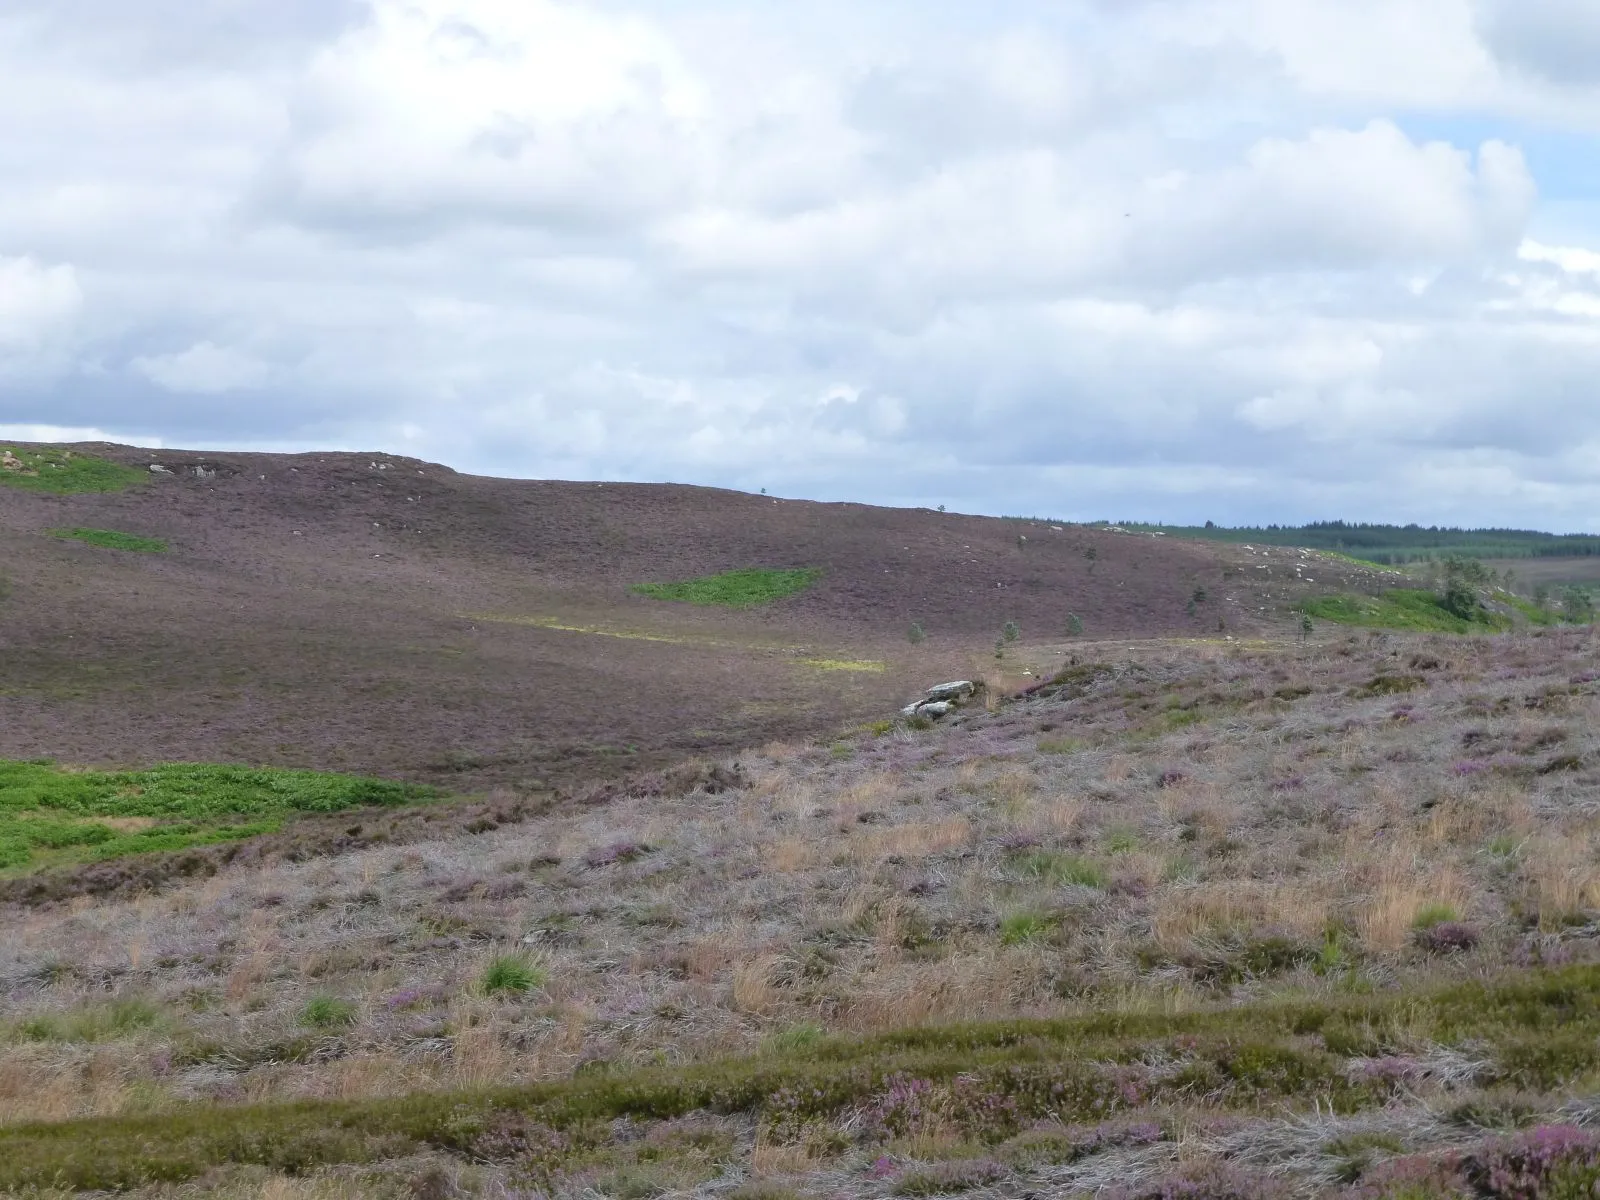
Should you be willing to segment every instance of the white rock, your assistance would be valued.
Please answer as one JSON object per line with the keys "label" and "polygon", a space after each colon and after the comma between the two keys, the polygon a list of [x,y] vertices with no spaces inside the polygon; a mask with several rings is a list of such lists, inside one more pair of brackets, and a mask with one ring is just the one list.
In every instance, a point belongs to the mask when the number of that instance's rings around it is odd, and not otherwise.
{"label": "white rock", "polygon": [[946,701],[964,698],[973,694],[977,688],[972,681],[961,680],[938,685],[927,690],[925,694],[929,701]]}

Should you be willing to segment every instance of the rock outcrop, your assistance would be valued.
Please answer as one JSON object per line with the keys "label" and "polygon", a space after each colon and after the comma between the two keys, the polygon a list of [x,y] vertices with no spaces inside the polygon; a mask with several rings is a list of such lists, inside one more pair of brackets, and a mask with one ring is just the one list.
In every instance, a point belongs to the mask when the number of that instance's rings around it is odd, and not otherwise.
{"label": "rock outcrop", "polygon": [[920,716],[931,719],[941,718],[977,697],[983,689],[981,684],[963,680],[940,684],[927,690],[923,698],[901,709],[901,716],[908,718]]}

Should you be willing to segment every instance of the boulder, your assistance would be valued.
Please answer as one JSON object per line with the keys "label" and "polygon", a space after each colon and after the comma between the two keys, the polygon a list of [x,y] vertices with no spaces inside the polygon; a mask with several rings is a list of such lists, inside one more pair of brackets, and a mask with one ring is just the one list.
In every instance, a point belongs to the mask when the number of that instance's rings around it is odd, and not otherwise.
{"label": "boulder", "polygon": [[929,688],[923,698],[901,709],[900,714],[904,719],[919,716],[938,719],[947,715],[977,694],[979,685],[969,681],[954,681]]}

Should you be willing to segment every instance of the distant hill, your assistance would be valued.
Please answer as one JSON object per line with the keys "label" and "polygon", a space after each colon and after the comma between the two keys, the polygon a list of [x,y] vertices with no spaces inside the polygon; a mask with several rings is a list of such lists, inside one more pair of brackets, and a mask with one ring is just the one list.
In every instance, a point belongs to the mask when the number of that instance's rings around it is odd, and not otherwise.
{"label": "distant hill", "polygon": [[1555,558],[1600,556],[1600,534],[1554,534],[1536,531],[1495,528],[1466,529],[1434,526],[1351,523],[1335,520],[1295,526],[1279,525],[1244,527],[1154,525],[1142,523],[1095,523],[1099,528],[1117,528],[1229,543],[1305,547],[1336,552],[1382,565],[1398,565],[1440,559],[1452,555],[1476,559]]}
{"label": "distant hill", "polygon": [[[1021,630],[1014,650],[1061,662],[1081,640],[1288,633],[1296,600],[1316,591],[1383,585],[1377,571],[1280,552],[1269,558],[1229,546],[1064,525],[781,499],[699,487],[512,480],[468,476],[425,461],[375,454],[267,455],[143,449],[102,444],[51,448],[10,443],[14,465],[0,468],[0,756],[132,767],[167,761],[222,761],[400,776],[451,787],[509,786],[522,790],[785,738],[801,738],[887,715],[932,682],[993,667],[994,641],[1009,621]],[[647,588],[728,572],[751,572],[711,586]],[[746,607],[701,606],[664,597],[729,597]]]}

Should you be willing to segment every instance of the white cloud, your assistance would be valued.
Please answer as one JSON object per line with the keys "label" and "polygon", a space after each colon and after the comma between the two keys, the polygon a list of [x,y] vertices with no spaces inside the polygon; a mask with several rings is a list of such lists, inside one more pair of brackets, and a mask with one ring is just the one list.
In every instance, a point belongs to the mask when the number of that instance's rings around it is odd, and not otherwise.
{"label": "white cloud", "polygon": [[220,347],[208,341],[201,341],[180,352],[165,355],[136,357],[130,365],[134,371],[171,392],[211,395],[259,387],[267,381],[269,374],[267,366],[250,355],[230,347]]}
{"label": "white cloud", "polygon": [[[130,435],[111,432],[97,428],[69,427],[48,424],[0,423],[0,439],[22,442],[56,443],[85,442],[127,442],[134,440]],[[162,446],[160,441],[143,438],[141,444],[156,448]]]}
{"label": "white cloud", "polygon": [[[1578,232],[1541,232],[1540,216],[1565,174],[1536,179],[1515,121],[1532,115],[1580,144],[1600,123],[1570,71],[1531,68],[1530,28],[1585,38],[1589,11],[1459,0],[1029,0],[987,9],[940,0],[733,6],[722,0],[366,0],[363,4],[206,0],[186,25],[168,0],[143,8],[96,0],[0,0],[0,108],[8,113],[0,245],[21,258],[0,259],[0,362],[51,363],[0,400],[0,417],[223,445],[390,447],[505,473],[696,480],[824,496],[1117,516],[1192,502],[1215,516],[1574,522],[1595,497],[1571,447],[1600,441],[1589,381],[1600,376],[1600,245]],[[1438,486],[1456,470],[1478,487]]]}
{"label": "white cloud", "polygon": [[82,306],[83,296],[73,267],[66,265],[44,266],[29,256],[10,258],[0,257],[0,353],[35,349],[48,339],[58,334],[77,317]]}

